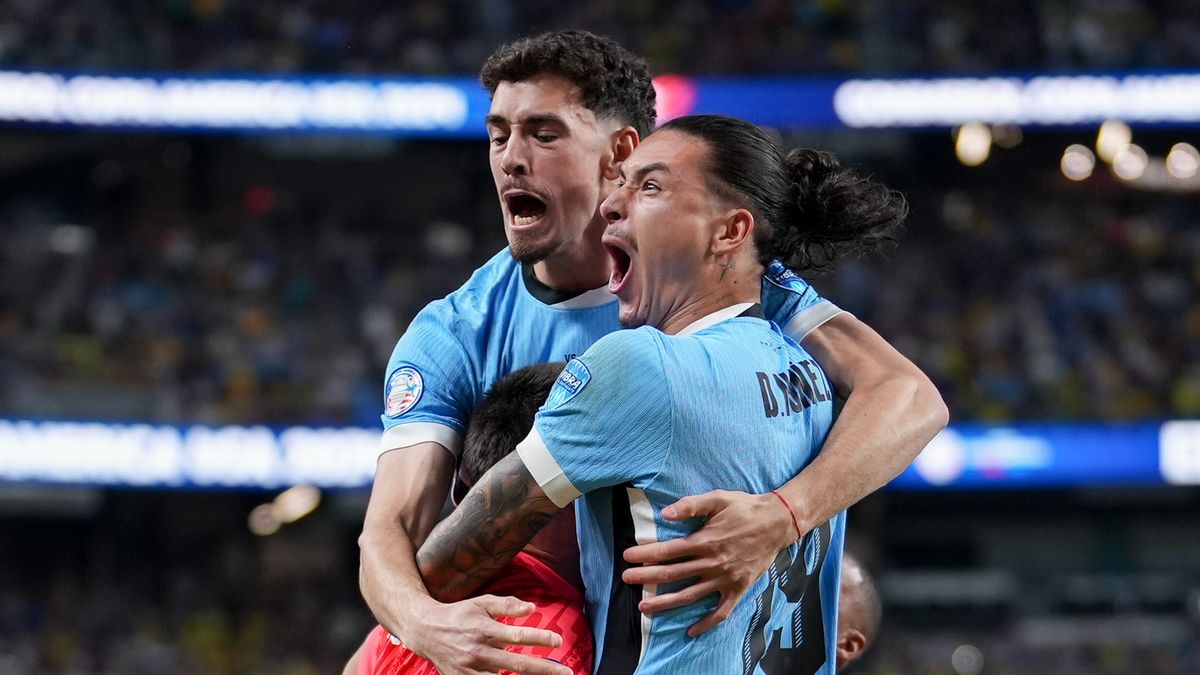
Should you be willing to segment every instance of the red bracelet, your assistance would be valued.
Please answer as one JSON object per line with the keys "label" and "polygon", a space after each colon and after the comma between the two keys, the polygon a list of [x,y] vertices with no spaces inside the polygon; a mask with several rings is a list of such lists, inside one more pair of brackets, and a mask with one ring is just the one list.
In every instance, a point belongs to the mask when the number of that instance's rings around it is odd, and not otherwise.
{"label": "red bracelet", "polygon": [[797,540],[802,538],[803,534],[799,526],[797,517],[793,509],[783,497],[775,490],[770,490],[771,494],[775,495],[788,511],[791,516],[792,521],[797,533]]}

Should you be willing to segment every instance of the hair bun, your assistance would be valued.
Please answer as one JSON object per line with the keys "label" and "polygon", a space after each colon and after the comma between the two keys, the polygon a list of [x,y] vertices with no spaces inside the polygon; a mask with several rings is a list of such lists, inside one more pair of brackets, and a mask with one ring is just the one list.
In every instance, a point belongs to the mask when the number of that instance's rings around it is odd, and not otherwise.
{"label": "hair bun", "polygon": [[784,167],[789,185],[789,194],[784,209],[784,221],[775,233],[779,250],[794,252],[787,262],[794,270],[819,270],[838,258],[860,255],[895,240],[895,233],[907,217],[908,207],[903,195],[842,165],[832,152],[802,148],[793,150],[784,158]]}

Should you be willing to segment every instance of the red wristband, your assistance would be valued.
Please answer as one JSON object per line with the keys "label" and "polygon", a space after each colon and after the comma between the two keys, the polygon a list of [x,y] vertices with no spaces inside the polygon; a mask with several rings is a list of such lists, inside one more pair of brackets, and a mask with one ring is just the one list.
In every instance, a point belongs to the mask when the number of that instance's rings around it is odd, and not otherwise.
{"label": "red wristband", "polygon": [[791,517],[792,521],[797,533],[797,540],[802,538],[803,534],[799,526],[797,517],[793,509],[787,501],[775,490],[770,490],[771,494],[775,495],[788,511]]}

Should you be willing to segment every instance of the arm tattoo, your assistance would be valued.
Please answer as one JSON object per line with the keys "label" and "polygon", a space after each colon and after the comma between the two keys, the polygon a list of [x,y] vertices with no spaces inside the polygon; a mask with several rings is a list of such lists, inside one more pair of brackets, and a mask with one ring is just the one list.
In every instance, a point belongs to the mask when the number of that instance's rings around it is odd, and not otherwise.
{"label": "arm tattoo", "polygon": [[491,578],[497,570],[510,561],[559,511],[532,477],[518,454],[514,452],[497,463],[482,477],[455,511],[435,527],[417,554],[417,564],[424,581],[432,596],[442,601],[452,601],[464,598]]}

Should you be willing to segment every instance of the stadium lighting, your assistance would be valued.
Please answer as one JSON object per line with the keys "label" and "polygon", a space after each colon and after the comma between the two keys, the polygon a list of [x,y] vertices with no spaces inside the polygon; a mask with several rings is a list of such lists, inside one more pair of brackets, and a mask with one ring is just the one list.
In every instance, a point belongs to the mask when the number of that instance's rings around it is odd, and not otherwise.
{"label": "stadium lighting", "polygon": [[1148,155],[1140,146],[1129,144],[1118,152],[1113,158],[1112,164],[1114,173],[1119,177],[1125,180],[1135,180],[1143,175],[1149,163]]}
{"label": "stadium lighting", "polygon": [[1184,180],[1194,177],[1200,169],[1200,154],[1195,147],[1187,143],[1178,143],[1172,147],[1166,158],[1166,167],[1168,172],[1172,177]]}
{"label": "stadium lighting", "polygon": [[276,497],[272,504],[274,508],[274,513],[282,523],[292,523],[309,514],[321,503],[321,491],[313,485],[297,485],[286,490]]}
{"label": "stadium lighting", "polygon": [[1113,162],[1120,151],[1129,146],[1132,141],[1132,131],[1128,125],[1118,120],[1108,120],[1102,124],[1097,135],[1096,148],[1097,155],[1106,162]]}
{"label": "stadium lighting", "polygon": [[254,508],[250,513],[248,519],[248,526],[251,532],[256,535],[265,537],[278,532],[282,524],[276,513],[273,504],[263,504]]}
{"label": "stadium lighting", "polygon": [[962,164],[973,167],[978,166],[985,162],[989,155],[993,139],[991,130],[984,124],[975,122],[962,125],[957,131],[955,145],[956,156]]}
{"label": "stadium lighting", "polygon": [[978,675],[982,672],[984,665],[984,657],[981,651],[973,645],[967,644],[963,644],[956,648],[953,653],[951,659],[951,663],[954,670],[958,675]]}
{"label": "stadium lighting", "polygon": [[1095,166],[1096,159],[1091,150],[1082,145],[1076,144],[1066,147],[1060,163],[1062,174],[1072,181],[1082,181],[1091,176]]}

